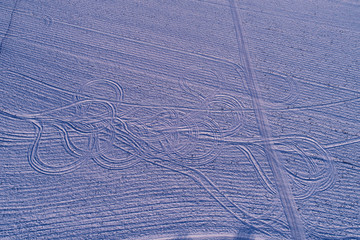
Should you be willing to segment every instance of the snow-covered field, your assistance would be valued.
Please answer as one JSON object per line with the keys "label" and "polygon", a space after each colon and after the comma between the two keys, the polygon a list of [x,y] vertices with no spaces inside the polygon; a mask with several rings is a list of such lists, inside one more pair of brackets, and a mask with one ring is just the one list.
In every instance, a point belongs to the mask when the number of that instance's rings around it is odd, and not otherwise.
{"label": "snow-covered field", "polygon": [[51,0],[0,0],[0,239],[228,239],[360,239],[359,197],[360,193],[360,3],[356,0],[286,1],[266,0]]}

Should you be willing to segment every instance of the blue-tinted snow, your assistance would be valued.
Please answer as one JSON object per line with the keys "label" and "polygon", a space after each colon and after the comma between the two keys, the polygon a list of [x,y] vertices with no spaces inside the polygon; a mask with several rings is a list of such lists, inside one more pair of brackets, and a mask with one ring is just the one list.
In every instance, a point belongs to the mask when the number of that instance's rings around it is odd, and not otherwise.
{"label": "blue-tinted snow", "polygon": [[360,7],[356,0],[290,1],[226,0],[130,1],[98,0],[2,0],[0,4],[0,165],[1,198],[0,239],[287,239],[360,239],[359,198],[360,114],[359,55]]}

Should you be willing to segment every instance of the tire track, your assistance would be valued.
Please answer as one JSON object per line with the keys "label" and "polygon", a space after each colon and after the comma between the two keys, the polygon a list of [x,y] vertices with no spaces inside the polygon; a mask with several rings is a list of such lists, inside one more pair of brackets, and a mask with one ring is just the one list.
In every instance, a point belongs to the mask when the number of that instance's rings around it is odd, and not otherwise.
{"label": "tire track", "polygon": [[267,141],[271,136],[267,120],[265,115],[261,110],[260,96],[258,94],[258,89],[254,78],[254,74],[250,62],[248,50],[246,47],[239,17],[236,8],[234,0],[229,0],[231,12],[235,27],[237,41],[238,41],[239,52],[241,61],[240,62],[244,63],[245,70],[247,74],[247,81],[250,93],[252,97],[259,128],[261,136],[265,138],[264,146],[266,150],[268,160],[276,182],[276,186],[289,226],[291,233],[293,239],[305,239],[305,232],[299,213],[296,209],[296,204],[290,188],[287,176],[284,175],[283,170],[278,155],[273,149],[271,142]]}

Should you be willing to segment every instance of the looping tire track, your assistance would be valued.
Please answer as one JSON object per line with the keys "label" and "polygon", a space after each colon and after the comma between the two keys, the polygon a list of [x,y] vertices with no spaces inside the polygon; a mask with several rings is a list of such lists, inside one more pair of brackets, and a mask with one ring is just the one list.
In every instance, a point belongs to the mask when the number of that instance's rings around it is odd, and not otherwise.
{"label": "looping tire track", "polygon": [[[210,136],[215,144],[219,144],[217,140],[217,133],[220,132],[222,137],[233,135],[241,128],[241,117],[234,117],[239,120],[239,124],[227,128],[223,126],[218,130],[214,127],[208,127],[212,124],[200,124],[200,127],[195,124],[194,129],[196,134],[187,134],[187,127],[183,128],[175,125],[174,133],[169,132],[164,134],[160,149],[150,143],[146,143],[145,139],[140,139],[129,131],[126,123],[118,129],[115,126],[114,120],[116,117],[116,107],[111,103],[105,99],[85,95],[83,90],[79,90],[79,96],[74,97],[77,102],[67,107],[73,107],[77,108],[78,113],[85,113],[82,120],[87,120],[89,128],[79,125],[76,126],[76,117],[67,118],[62,118],[61,122],[56,125],[61,131],[66,149],[80,157],[82,163],[84,154],[92,158],[99,166],[111,169],[120,169],[133,166],[137,162],[132,162],[133,159],[141,159],[145,156],[149,157],[160,156],[165,157],[160,161],[167,162],[162,167],[168,168],[175,171],[178,167],[173,165],[176,157],[183,155],[184,159],[187,153],[183,153],[184,148],[176,146],[170,141],[168,136],[176,135],[176,137],[182,136],[189,137],[198,141],[202,141],[197,135],[205,135]],[[41,140],[43,128],[43,124],[52,124],[54,116],[48,114],[58,112],[61,108],[51,110],[31,116],[22,116],[33,123],[36,129],[36,135],[34,143],[29,152],[29,161],[31,166],[37,171],[48,174],[57,174],[70,172],[81,165],[72,164],[61,169],[52,167],[42,163],[37,154],[38,145]],[[134,147],[134,152],[131,157],[122,159],[116,159],[106,156],[107,152],[111,150],[114,138],[120,138],[130,146]],[[206,181],[199,172],[188,170],[184,170],[188,176],[196,175],[192,177],[196,182],[200,182],[204,188],[208,187],[215,199],[219,191],[219,202],[224,208],[232,209],[234,206],[221,196],[221,192],[212,184]],[[92,146],[90,150],[79,149],[71,140],[64,125],[71,128],[80,133],[90,135]],[[109,111],[104,113],[105,115],[86,115],[92,104],[98,104],[98,103],[106,105]],[[189,92],[193,97],[202,99],[206,105],[210,98],[201,95],[193,91],[186,84],[182,83],[184,86],[183,90]],[[99,138],[99,134],[103,131],[110,133],[110,140],[107,141],[105,148],[100,147]],[[124,95],[121,87],[111,82],[107,82],[115,87],[115,91],[119,95],[115,96],[116,101],[122,101]],[[104,116],[109,117],[109,123],[102,127],[94,126],[94,117],[98,121],[104,118]],[[261,166],[256,165],[256,159],[252,159],[254,167],[260,174],[260,178],[266,179],[266,175],[261,172]],[[195,115],[190,118],[189,122],[195,122],[203,120]],[[247,148],[243,147],[239,147],[243,152],[244,150],[251,159],[251,151]],[[208,113],[210,118],[216,123],[217,118],[212,115],[214,111],[210,110]],[[241,222],[241,210],[235,210],[235,215]],[[290,169],[284,169],[291,175],[299,180],[305,180],[295,176]],[[225,106],[231,108],[236,105],[225,101]],[[268,180],[264,180],[264,186],[271,187]],[[330,180],[323,180],[328,184],[325,186],[331,186]],[[151,149],[151,155],[145,153],[147,149]],[[86,84],[100,83],[96,80]],[[306,155],[301,149],[297,149],[301,154]],[[295,230],[295,234],[301,234],[300,230]],[[253,91],[253,98],[257,99],[256,95]],[[235,5],[230,0],[230,6]],[[169,150],[164,153],[161,153],[162,150]],[[276,148],[276,142],[272,147]],[[158,164],[156,160],[152,164]],[[110,116],[106,114],[110,112]],[[321,180],[321,178],[313,180]],[[122,161],[125,163],[123,166]]]}
{"label": "looping tire track", "polygon": [[[116,107],[110,102],[90,96],[85,97],[84,93],[80,90],[80,97],[75,97],[77,101],[67,106],[56,108],[39,113],[19,115],[4,112],[0,113],[9,117],[28,120],[34,124],[36,131],[36,136],[28,155],[29,164],[37,171],[46,174],[62,174],[70,172],[81,166],[86,158],[90,158],[102,168],[117,170],[128,168],[137,164],[142,160],[182,174],[192,179],[199,184],[227,211],[244,224],[254,227],[261,233],[278,232],[265,222],[247,213],[231,201],[205,176],[199,171],[191,167],[206,164],[215,160],[220,153],[222,143],[221,139],[231,136],[240,129],[243,117],[241,110],[241,105],[233,96],[223,95],[217,95],[204,100],[204,106],[208,106],[208,111],[204,117],[199,113],[186,113],[175,110],[163,110],[148,118],[150,122],[156,120],[157,126],[151,124],[147,126],[140,122],[144,120],[141,116],[136,123],[142,127],[140,132],[133,132],[130,124],[116,116]],[[316,191],[324,190],[335,181],[331,178],[334,168],[329,159],[325,150],[315,141],[305,137],[280,137],[260,140],[240,142],[236,147],[246,155],[256,171],[263,186],[273,195],[277,191],[251,153],[251,145],[262,144],[266,141],[271,143],[275,151],[285,151],[295,150],[300,155],[316,170],[316,165],[308,154],[294,143],[301,141],[309,143],[322,154],[321,159],[331,164],[328,170],[321,170],[320,175],[309,180],[304,176],[295,175],[289,167],[284,169],[297,181],[311,182],[311,187],[305,194],[295,197],[303,199],[310,196]],[[76,161],[64,166],[52,166],[42,161],[37,153],[42,136],[44,125],[51,125],[60,131],[64,147],[70,155],[78,157]],[[233,109],[238,121],[233,126],[221,128],[216,121],[217,117],[211,114],[218,112],[209,106],[212,102],[223,104],[225,108]],[[89,149],[80,149],[71,139],[67,129],[69,129],[89,137]],[[53,114],[74,107],[79,115],[78,119],[74,116],[67,117],[61,116],[59,120],[55,119]],[[108,155],[115,147],[120,148],[125,145],[132,149],[123,156],[112,157]],[[193,157],[188,156],[196,149],[196,144],[210,144],[210,148],[207,152]],[[98,115],[88,114],[89,105],[105,106],[105,111]],[[119,85],[108,82],[115,87],[115,98],[119,101],[123,100],[124,95]],[[195,144],[188,148],[180,142],[184,138]],[[160,149],[154,142],[160,142]],[[100,140],[106,143],[101,145]],[[151,109],[146,114],[151,114]]]}

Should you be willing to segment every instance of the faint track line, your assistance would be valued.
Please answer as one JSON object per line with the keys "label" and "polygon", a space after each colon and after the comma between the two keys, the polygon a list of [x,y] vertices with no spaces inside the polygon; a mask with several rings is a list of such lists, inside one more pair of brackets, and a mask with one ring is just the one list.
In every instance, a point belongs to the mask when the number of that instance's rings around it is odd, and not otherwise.
{"label": "faint track line", "polygon": [[14,16],[17,9],[17,7],[19,3],[22,0],[15,0],[14,6],[11,12],[9,23],[3,38],[1,39],[0,44],[0,56],[3,50],[3,46],[4,42],[8,36],[10,32],[10,30]]}
{"label": "faint track line", "polygon": [[360,142],[360,138],[354,138],[356,139],[352,139],[339,142],[325,145],[324,148],[327,149],[335,148],[344,146],[352,144],[358,143]]}
{"label": "faint track line", "polygon": [[[299,88],[297,83],[292,77],[276,72],[266,72],[262,70],[255,70],[255,72],[259,72],[259,74],[263,76],[256,78],[265,78],[265,81],[263,81],[259,88],[263,92],[267,92],[266,96],[262,95],[264,99],[270,101],[271,104],[280,105],[278,104],[287,105],[291,105],[295,103],[299,96]],[[279,85],[286,85],[289,89],[289,91],[284,97],[283,93],[279,92]],[[275,107],[269,106],[269,110]],[[272,87],[276,92],[271,91]],[[268,82],[271,84],[270,86],[266,83]],[[285,90],[281,92],[286,92]],[[272,85],[275,85],[274,88]]]}

